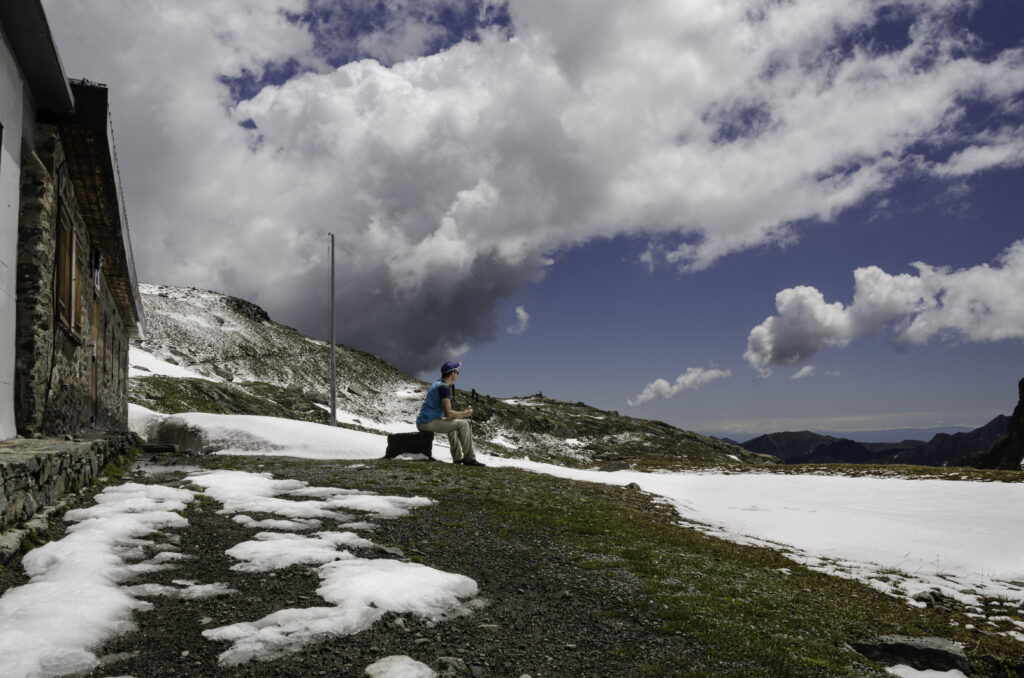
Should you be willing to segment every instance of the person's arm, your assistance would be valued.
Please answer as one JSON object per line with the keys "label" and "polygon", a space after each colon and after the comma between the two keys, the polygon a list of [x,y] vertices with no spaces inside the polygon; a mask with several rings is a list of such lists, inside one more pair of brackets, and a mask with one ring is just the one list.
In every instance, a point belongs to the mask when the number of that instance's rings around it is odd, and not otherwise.
{"label": "person's arm", "polygon": [[472,416],[472,407],[460,411],[456,411],[451,408],[451,402],[450,398],[442,398],[441,402],[444,412],[444,416],[449,419],[468,418]]}

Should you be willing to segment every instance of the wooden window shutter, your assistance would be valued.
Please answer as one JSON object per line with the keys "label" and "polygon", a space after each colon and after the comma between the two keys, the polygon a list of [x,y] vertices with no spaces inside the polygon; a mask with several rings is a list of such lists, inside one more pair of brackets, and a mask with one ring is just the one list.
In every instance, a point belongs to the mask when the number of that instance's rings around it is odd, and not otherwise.
{"label": "wooden window shutter", "polygon": [[66,212],[61,207],[58,218],[57,243],[57,288],[56,301],[58,309],[59,317],[67,326],[71,328],[71,320],[70,313],[72,265],[73,258],[72,247],[72,239],[70,224]]}

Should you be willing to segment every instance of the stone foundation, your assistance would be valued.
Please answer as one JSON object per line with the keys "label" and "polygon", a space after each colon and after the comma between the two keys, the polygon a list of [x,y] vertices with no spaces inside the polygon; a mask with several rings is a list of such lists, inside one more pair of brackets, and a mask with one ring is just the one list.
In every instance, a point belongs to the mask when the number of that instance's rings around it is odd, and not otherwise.
{"label": "stone foundation", "polygon": [[107,434],[104,438],[76,440],[52,439],[14,439],[0,442],[0,533],[16,537],[0,540],[0,566],[17,556],[21,540],[17,530],[39,513],[43,513],[61,503],[65,497],[91,485],[109,462],[129,452],[134,443],[134,434]]}

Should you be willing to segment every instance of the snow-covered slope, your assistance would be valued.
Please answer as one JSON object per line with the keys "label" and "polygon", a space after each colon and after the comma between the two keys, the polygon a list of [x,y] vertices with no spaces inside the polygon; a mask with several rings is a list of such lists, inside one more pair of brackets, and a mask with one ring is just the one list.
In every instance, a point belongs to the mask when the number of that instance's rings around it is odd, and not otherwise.
{"label": "snow-covered slope", "polygon": [[[231,385],[248,394],[291,406],[278,396],[283,391],[302,399],[303,419],[327,422],[330,386],[330,345],[272,321],[261,308],[241,299],[209,291],[147,284],[140,286],[149,331],[147,339],[132,346],[129,359],[133,401],[163,410],[146,386],[148,378],[201,379],[218,385]],[[426,388],[423,382],[406,376],[377,357],[339,345],[336,349],[338,420],[376,430],[391,431],[395,422],[412,422]],[[207,412],[204,408],[183,408]]]}
{"label": "snow-covered slope", "polygon": [[[262,309],[250,302],[210,291],[157,285],[140,285],[149,331],[147,339],[132,346],[129,358],[131,402],[161,413],[197,412],[270,416],[328,424],[330,345],[272,321]],[[481,395],[472,404],[464,391],[458,393],[456,407],[473,406],[474,438],[485,452],[584,467],[602,465],[663,468],[681,464],[711,464],[762,463],[773,460],[727,443],[656,422],[627,417],[578,404],[536,396],[504,399]],[[415,431],[414,422],[428,384],[406,375],[374,355],[339,345],[337,351],[337,419],[342,426],[373,433]]]}

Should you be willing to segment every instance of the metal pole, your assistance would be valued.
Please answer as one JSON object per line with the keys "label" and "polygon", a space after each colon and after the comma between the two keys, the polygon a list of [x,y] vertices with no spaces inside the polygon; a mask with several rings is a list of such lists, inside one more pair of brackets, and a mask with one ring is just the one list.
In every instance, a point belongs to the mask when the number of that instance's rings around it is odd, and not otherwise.
{"label": "metal pole", "polygon": [[330,287],[330,341],[331,347],[330,366],[331,374],[330,399],[331,411],[330,426],[337,426],[336,405],[336,353],[335,330],[335,238],[333,233],[329,233],[331,250],[330,255],[331,280]]}

